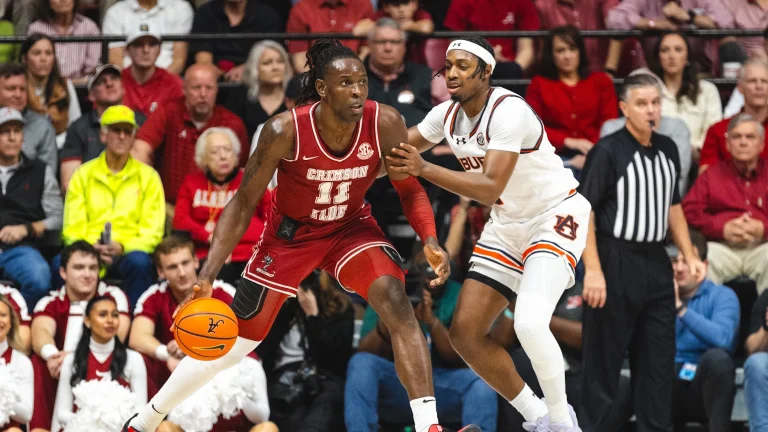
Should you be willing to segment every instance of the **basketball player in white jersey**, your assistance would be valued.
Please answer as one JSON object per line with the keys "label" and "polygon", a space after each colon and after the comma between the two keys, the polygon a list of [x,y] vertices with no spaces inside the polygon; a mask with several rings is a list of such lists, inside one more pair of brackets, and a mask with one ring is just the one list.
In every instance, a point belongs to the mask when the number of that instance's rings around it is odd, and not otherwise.
{"label": "basketball player in white jersey", "polygon": [[[489,81],[495,66],[493,49],[484,38],[473,37],[452,42],[447,50],[444,73],[452,99],[434,108],[419,125],[409,130],[409,144],[402,144],[388,156],[395,170],[423,178],[445,189],[492,207],[491,216],[473,252],[470,269],[460,295],[450,335],[453,346],[471,368],[512,404],[525,417],[524,429],[536,431],[580,431],[575,414],[566,399],[563,355],[549,327],[553,311],[563,292],[574,284],[574,269],[586,244],[591,205],[575,191],[578,183],[564,166],[547,137],[540,119],[519,95],[504,89],[491,87]],[[517,294],[514,316],[515,331],[533,366],[545,397],[541,401],[522,380],[506,350],[489,336],[492,325],[514,297],[513,292]],[[466,172],[457,172],[424,162],[419,154],[443,140],[447,140]]]}

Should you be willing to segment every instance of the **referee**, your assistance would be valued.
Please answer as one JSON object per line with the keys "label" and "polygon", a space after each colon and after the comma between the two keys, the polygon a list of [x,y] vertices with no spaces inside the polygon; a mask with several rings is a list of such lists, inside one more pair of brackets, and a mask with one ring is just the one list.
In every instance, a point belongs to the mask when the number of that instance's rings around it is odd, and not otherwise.
{"label": "referee", "polygon": [[661,101],[659,83],[647,73],[628,77],[620,94],[620,107],[627,120],[624,128],[599,140],[589,153],[582,174],[579,192],[593,204],[587,244],[582,256],[585,267],[583,296],[589,307],[584,308],[583,326],[584,386],[584,412],[580,417],[586,428],[601,432],[613,432],[621,429],[623,421],[620,410],[615,405],[621,368],[628,351],[633,385],[633,397],[638,431],[672,431],[671,411],[675,348],[675,308],[672,266],[663,245],[668,230],[694,275],[700,280],[705,276],[704,266],[693,251],[677,185],[680,169],[678,149],[672,140],[653,131]]}

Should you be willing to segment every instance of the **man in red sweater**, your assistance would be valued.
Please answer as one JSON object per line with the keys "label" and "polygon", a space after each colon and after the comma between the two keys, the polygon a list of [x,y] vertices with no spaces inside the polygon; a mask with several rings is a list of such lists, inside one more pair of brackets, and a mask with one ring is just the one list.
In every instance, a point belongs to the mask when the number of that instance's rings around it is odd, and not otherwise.
{"label": "man in red sweater", "polygon": [[[148,117],[146,121],[138,131],[132,152],[134,158],[151,166],[158,156],[156,167],[161,175],[167,201],[174,205],[184,177],[198,169],[194,161],[195,145],[202,132],[212,127],[225,127],[233,130],[241,142],[249,142],[244,124],[240,118],[225,108],[216,104],[218,71],[211,65],[195,64],[185,71],[184,98],[175,100],[160,107]],[[249,152],[242,152],[240,165],[244,167]],[[170,205],[166,215],[172,218],[173,209]]]}
{"label": "man in red sweater", "polygon": [[728,124],[727,137],[727,147],[731,159],[720,161],[701,174],[682,203],[685,215],[689,225],[701,231],[708,239],[709,278],[721,285],[743,274],[755,281],[759,292],[768,288],[768,235],[768,194],[768,162],[759,157],[765,146],[765,128],[753,115],[742,113],[733,117]]}
{"label": "man in red sweater", "polygon": [[[745,102],[742,112],[751,115],[768,128],[768,61],[756,58],[746,61],[742,67],[737,87],[744,96]],[[710,127],[701,150],[699,166],[699,175],[707,169],[722,160],[727,160],[731,158],[726,141],[726,133],[731,117],[716,123]],[[761,159],[768,160],[768,153],[764,148],[761,154]]]}

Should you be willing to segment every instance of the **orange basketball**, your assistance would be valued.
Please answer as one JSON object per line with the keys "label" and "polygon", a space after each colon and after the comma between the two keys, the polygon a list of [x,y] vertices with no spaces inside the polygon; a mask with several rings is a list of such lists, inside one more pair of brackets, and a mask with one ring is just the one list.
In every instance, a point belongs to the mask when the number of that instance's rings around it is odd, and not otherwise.
{"label": "orange basketball", "polygon": [[213,360],[221,357],[231,350],[238,335],[238,323],[235,315],[228,305],[219,300],[211,298],[201,298],[190,302],[178,311],[174,322],[175,326],[174,335],[179,347],[186,355],[199,360]]}

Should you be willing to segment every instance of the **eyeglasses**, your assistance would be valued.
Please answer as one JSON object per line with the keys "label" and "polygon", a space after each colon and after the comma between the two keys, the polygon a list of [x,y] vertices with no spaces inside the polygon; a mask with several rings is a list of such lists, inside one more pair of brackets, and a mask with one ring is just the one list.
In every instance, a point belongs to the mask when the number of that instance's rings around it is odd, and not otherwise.
{"label": "eyeglasses", "polygon": [[372,44],[377,45],[384,45],[388,43],[394,45],[399,45],[404,43],[403,39],[375,39],[371,41]]}

